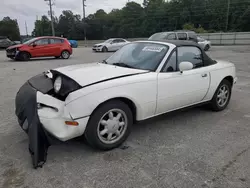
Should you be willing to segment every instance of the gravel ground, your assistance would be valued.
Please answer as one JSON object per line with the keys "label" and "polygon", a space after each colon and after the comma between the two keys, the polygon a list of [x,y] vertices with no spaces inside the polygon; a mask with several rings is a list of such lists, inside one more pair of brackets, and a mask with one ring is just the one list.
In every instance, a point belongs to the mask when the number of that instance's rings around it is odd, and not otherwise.
{"label": "gravel ground", "polygon": [[225,47],[214,47],[208,52],[212,57],[232,61],[237,67],[238,82],[234,89],[231,102],[227,109],[222,112],[217,113],[201,108],[195,108],[166,115],[135,125],[132,133],[123,147],[107,152],[98,152],[91,149],[82,139],[78,139],[50,147],[47,162],[43,168],[36,170],[32,168],[30,156],[28,150],[28,138],[18,125],[14,112],[14,98],[20,86],[29,78],[47,69],[73,64],[77,64],[101,60],[112,54],[92,53],[90,48],[79,48],[74,50],[74,54],[69,60],[45,59],[34,60],[27,62],[15,62],[6,58],[4,51],[0,51],[0,167],[0,187],[47,188],[125,188],[155,188],[159,187],[170,188],[198,188],[202,187],[225,188],[250,188],[250,182],[250,64],[249,60],[250,54],[250,46],[227,46]]}

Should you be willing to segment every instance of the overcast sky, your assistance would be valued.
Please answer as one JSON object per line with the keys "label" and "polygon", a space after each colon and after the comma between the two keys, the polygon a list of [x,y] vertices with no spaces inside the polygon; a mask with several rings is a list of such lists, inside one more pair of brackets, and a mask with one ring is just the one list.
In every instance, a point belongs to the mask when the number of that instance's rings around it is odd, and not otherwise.
{"label": "overcast sky", "polygon": [[[25,27],[25,21],[27,22],[28,32],[30,35],[34,27],[34,23],[37,15],[39,19],[45,13],[47,16],[49,7],[44,0],[1,0],[0,13],[0,19],[6,16],[10,16],[13,19],[17,19],[20,29],[21,34],[26,34]],[[86,0],[85,5],[86,3],[86,16],[91,13],[93,13],[99,9],[103,9],[108,12],[115,8],[120,8],[124,6],[128,0]],[[53,7],[56,16],[59,16],[63,10],[70,10],[81,15],[82,17],[82,0],[55,0],[55,4]],[[134,0],[135,2],[142,3],[143,0]]]}

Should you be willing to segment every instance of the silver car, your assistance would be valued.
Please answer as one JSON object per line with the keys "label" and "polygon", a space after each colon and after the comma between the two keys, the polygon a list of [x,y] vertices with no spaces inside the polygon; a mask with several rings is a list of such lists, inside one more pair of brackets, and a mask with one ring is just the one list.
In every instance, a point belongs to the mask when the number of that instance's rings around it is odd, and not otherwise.
{"label": "silver car", "polygon": [[197,38],[198,40],[198,44],[205,50],[203,51],[208,51],[211,47],[211,41],[209,41],[199,36]]}
{"label": "silver car", "polygon": [[116,51],[118,50],[125,45],[129,43],[130,43],[130,42],[124,39],[120,38],[113,38],[109,39],[102,43],[96,44],[93,46],[92,50],[96,52],[103,52]]}

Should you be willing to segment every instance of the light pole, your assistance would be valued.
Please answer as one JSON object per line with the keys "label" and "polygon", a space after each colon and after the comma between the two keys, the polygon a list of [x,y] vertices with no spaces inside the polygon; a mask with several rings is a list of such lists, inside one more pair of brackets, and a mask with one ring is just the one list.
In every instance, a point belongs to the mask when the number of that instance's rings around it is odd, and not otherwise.
{"label": "light pole", "polygon": [[54,24],[53,17],[52,3],[51,0],[45,0],[43,1],[48,1],[49,3],[50,11],[49,9],[49,14],[51,18],[51,24],[52,32],[52,36],[55,36]]}
{"label": "light pole", "polygon": [[226,0],[228,1],[227,4],[228,2],[227,6],[227,10],[226,21],[226,26],[225,31],[227,31],[228,27],[229,18],[230,4],[230,0]]}
{"label": "light pole", "polygon": [[85,1],[87,0],[82,0],[83,12],[83,21],[84,35],[84,39],[86,42],[86,32],[85,19],[86,15],[85,17],[85,6],[86,8]]}

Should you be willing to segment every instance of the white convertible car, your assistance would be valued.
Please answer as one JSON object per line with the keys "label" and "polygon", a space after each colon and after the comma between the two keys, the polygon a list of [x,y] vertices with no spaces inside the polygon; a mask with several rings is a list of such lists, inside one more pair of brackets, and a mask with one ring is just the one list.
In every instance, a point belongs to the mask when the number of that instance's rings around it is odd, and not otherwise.
{"label": "white convertible car", "polygon": [[[30,135],[30,145],[35,142],[37,146],[29,146],[33,156],[38,151],[37,147],[42,147],[41,142],[47,142],[47,134],[58,140],[65,141],[84,135],[89,144],[96,148],[103,150],[109,150],[119,146],[126,140],[129,135],[134,122],[144,120],[168,112],[194,105],[209,103],[213,110],[220,111],[226,108],[230,100],[232,88],[237,79],[234,64],[226,61],[211,59],[198,44],[187,41],[137,41],[126,45],[104,61],[87,64],[75,65],[54,69],[36,76],[27,81],[21,88],[16,97],[16,114],[22,128]],[[40,136],[39,141],[35,141],[34,135]]]}

